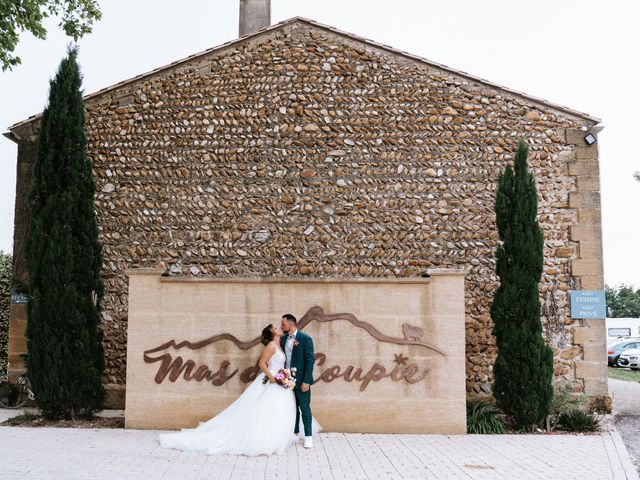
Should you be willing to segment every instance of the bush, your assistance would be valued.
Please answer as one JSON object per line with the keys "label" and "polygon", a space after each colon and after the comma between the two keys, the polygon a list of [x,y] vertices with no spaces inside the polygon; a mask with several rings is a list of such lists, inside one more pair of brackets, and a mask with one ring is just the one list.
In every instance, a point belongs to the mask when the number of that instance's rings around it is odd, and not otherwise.
{"label": "bush", "polygon": [[584,394],[576,394],[572,388],[568,386],[555,386],[549,410],[549,425],[552,431],[556,427],[559,422],[560,416],[581,409],[586,401]]}
{"label": "bush", "polygon": [[598,430],[599,422],[599,418],[593,414],[577,408],[566,412],[561,413],[558,419],[557,426],[559,430],[574,432],[595,432]]}
{"label": "bush", "polygon": [[506,426],[501,416],[501,413],[495,405],[476,401],[467,401],[467,433],[474,434],[500,434],[505,432]]}

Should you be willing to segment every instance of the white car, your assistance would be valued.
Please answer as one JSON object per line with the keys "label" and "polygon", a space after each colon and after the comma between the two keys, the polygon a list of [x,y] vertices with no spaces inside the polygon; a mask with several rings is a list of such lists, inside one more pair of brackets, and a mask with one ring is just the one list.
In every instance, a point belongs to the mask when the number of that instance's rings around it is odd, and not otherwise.
{"label": "white car", "polygon": [[626,351],[621,354],[618,359],[618,366],[623,367],[627,367],[633,370],[640,370],[640,348],[634,348]]}

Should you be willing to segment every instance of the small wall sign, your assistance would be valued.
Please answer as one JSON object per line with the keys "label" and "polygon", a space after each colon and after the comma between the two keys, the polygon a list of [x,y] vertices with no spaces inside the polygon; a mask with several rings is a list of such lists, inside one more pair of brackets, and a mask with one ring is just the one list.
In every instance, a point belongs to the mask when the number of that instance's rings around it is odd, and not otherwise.
{"label": "small wall sign", "polygon": [[606,306],[605,291],[574,290],[576,291],[571,291],[571,314],[572,318],[582,319],[586,319],[590,318],[595,319],[606,319]]}
{"label": "small wall sign", "polygon": [[11,304],[26,304],[28,301],[28,295],[24,293],[20,293],[12,292],[11,295],[11,301],[10,299]]}

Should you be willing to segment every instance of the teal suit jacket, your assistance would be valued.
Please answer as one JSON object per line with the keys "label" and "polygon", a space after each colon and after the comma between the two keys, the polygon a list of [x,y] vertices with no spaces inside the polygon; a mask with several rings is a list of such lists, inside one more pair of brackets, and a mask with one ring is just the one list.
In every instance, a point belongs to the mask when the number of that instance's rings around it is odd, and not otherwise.
{"label": "teal suit jacket", "polygon": [[[293,345],[291,357],[291,368],[296,368],[296,389],[300,389],[302,383],[313,384],[313,370],[315,358],[313,342],[310,336],[299,330],[296,334],[297,345]],[[285,348],[286,342],[288,336],[286,334],[281,337],[281,349],[286,352]]]}

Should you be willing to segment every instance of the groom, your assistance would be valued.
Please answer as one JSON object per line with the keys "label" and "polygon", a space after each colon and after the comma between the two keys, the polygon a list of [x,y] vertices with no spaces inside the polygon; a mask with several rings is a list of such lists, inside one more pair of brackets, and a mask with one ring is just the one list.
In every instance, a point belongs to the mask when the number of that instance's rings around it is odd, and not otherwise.
{"label": "groom", "polygon": [[285,368],[296,368],[296,385],[294,390],[296,401],[296,418],[294,432],[294,443],[298,440],[300,413],[301,414],[305,433],[304,448],[312,448],[312,416],[310,406],[311,391],[310,387],[313,382],[314,350],[313,342],[310,336],[297,329],[297,318],[291,314],[282,315],[281,328],[285,334],[281,339],[281,346],[286,356]]}

